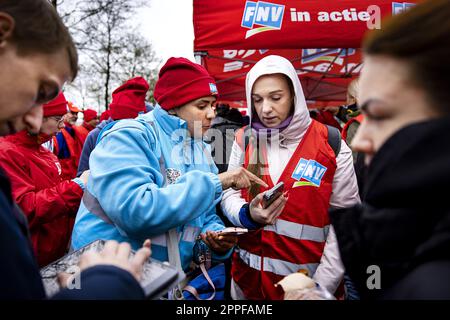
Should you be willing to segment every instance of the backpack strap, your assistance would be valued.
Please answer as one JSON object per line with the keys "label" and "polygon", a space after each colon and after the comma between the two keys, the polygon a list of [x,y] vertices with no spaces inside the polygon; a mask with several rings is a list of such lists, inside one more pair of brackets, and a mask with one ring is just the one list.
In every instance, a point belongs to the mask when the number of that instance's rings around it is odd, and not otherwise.
{"label": "backpack strap", "polygon": [[330,146],[333,150],[334,152],[336,157],[337,157],[341,149],[341,136],[340,131],[336,128],[332,126],[326,125],[328,132],[328,142]]}
{"label": "backpack strap", "polygon": [[187,291],[193,295],[196,299],[197,300],[213,300],[216,294],[216,289],[214,283],[211,279],[205,267],[205,263],[201,263],[200,266],[203,275],[213,290],[213,292],[211,296],[205,299],[202,299],[199,294],[197,290],[197,289],[190,285],[185,286],[182,291]]}

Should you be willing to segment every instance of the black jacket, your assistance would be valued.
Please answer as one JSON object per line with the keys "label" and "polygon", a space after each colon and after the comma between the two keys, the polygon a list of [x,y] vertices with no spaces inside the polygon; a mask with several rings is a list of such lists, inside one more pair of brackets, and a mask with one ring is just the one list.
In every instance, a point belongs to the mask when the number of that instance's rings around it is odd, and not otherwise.
{"label": "black jacket", "polygon": [[[450,130],[450,117],[416,124],[402,129],[392,136],[380,149],[374,157],[368,169],[365,185],[363,205],[351,208],[331,211],[331,220],[336,232],[343,262],[349,275],[355,283],[363,298],[376,299],[410,299],[443,298],[450,299]],[[367,271],[370,265],[378,266],[380,270],[381,289],[368,290],[367,280],[375,271]]]}
{"label": "black jacket", "polygon": [[[12,200],[10,183],[4,172],[0,168],[0,286],[0,300],[11,299],[42,299],[46,298],[37,263],[34,257],[28,235],[28,227],[25,217],[15,205]],[[81,273],[81,290],[70,290],[66,289],[59,292],[53,299],[142,299],[144,295],[139,283],[128,272],[112,266],[97,266],[86,270]]]}

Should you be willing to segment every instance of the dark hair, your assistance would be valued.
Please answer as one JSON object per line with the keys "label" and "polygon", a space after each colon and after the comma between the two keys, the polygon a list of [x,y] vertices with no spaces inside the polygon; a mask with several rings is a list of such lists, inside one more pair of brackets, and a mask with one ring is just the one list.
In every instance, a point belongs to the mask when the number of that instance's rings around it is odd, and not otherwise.
{"label": "dark hair", "polygon": [[216,107],[216,116],[223,117],[229,112],[230,108],[231,107],[227,104],[217,104]]}
{"label": "dark hair", "polygon": [[78,57],[75,45],[71,36],[55,9],[47,0],[0,0],[0,12],[8,13],[14,20],[15,24],[11,41],[17,46],[18,54],[23,56],[35,53],[51,54],[61,50],[67,50],[70,66],[72,73],[72,80],[76,77],[78,70]]}
{"label": "dark hair", "polygon": [[363,44],[363,51],[369,55],[386,55],[405,61],[410,69],[412,83],[425,90],[431,104],[443,113],[450,113],[449,103],[450,99],[450,65],[448,61],[450,54],[450,0],[430,0],[417,5],[406,12],[394,17],[386,22],[382,29],[369,33]]}

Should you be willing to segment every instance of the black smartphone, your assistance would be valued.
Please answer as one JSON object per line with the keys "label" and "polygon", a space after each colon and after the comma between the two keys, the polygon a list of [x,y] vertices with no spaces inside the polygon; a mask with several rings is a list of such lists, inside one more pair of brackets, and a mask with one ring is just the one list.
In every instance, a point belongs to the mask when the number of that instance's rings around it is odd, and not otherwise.
{"label": "black smartphone", "polygon": [[263,208],[267,208],[268,207],[280,196],[281,196],[284,190],[284,184],[285,183],[281,182],[279,183],[269,190],[263,195],[263,204],[262,202]]}
{"label": "black smartphone", "polygon": [[[154,259],[150,258],[144,263],[142,276],[140,282],[145,294],[148,299],[158,299],[170,290],[177,284],[182,281],[184,277],[172,266],[165,262],[164,263]],[[57,293],[60,289],[57,276],[60,272],[67,272],[72,274],[77,272],[77,266],[81,255],[88,250],[100,251],[104,248],[105,240],[97,240],[79,249],[68,254],[56,261],[41,269],[40,271],[47,296],[50,297]],[[136,253],[132,250],[131,257]],[[80,286],[82,290],[82,282]]]}

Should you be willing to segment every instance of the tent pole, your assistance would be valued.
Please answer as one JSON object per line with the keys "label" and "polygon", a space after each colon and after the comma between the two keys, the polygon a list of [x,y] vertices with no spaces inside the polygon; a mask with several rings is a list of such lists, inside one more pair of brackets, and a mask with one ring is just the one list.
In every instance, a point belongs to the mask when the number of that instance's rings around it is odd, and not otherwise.
{"label": "tent pole", "polygon": [[320,84],[323,79],[325,78],[326,74],[330,71],[332,66],[335,62],[339,56],[342,52],[343,49],[341,49],[337,55],[335,57],[331,63],[330,63],[328,68],[325,74],[324,73],[316,84],[314,88],[308,93],[308,100],[309,98],[317,88]]}

